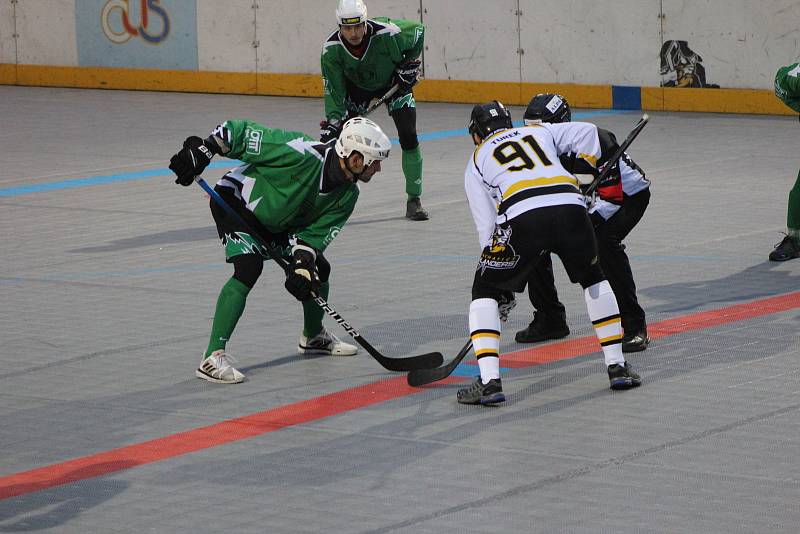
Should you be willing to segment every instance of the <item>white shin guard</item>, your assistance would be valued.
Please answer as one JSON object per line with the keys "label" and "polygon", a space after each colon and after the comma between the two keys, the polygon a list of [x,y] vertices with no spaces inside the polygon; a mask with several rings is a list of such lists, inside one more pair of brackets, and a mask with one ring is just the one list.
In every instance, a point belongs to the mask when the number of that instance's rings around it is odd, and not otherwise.
{"label": "white shin guard", "polygon": [[486,384],[489,380],[500,378],[499,369],[499,352],[501,328],[497,301],[489,298],[482,298],[471,301],[469,316],[469,329],[474,351],[480,368],[482,382]]}
{"label": "white shin guard", "polygon": [[625,361],[622,351],[622,328],[618,305],[614,294],[608,282],[604,280],[585,289],[585,297],[588,313],[603,351],[606,365],[621,364]]}

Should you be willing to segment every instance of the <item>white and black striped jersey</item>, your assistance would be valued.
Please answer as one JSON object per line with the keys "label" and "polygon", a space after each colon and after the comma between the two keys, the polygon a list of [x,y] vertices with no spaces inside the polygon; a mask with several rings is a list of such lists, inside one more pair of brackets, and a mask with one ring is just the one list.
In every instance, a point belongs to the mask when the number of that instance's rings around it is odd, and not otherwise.
{"label": "white and black striped jersey", "polygon": [[[650,186],[650,181],[646,178],[645,173],[625,152],[623,154],[619,161],[619,166],[621,177],[621,184],[623,192],[626,196],[632,196],[646,189]],[[610,219],[621,207],[619,204],[607,201],[598,196],[588,212],[592,213],[596,212],[606,220]]]}
{"label": "white and black striped jersey", "polygon": [[594,168],[601,156],[601,148],[596,126],[589,123],[577,122],[551,124],[547,123],[501,130],[487,137],[475,150],[465,170],[465,190],[478,233],[481,248],[488,245],[497,224],[501,224],[529,210],[543,207],[570,204],[585,206],[585,200],[578,187],[578,180],[564,168],[559,160],[560,155],[574,153]]}

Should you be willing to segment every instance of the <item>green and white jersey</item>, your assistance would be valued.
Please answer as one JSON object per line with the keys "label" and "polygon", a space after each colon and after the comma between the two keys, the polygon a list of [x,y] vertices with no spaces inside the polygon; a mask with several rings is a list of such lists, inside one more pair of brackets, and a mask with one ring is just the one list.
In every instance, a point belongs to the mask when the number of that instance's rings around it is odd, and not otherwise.
{"label": "green and white jersey", "polygon": [[338,159],[332,143],[323,144],[302,133],[270,128],[249,120],[228,120],[212,133],[226,142],[230,149],[224,156],[241,160],[244,164],[228,172],[216,185],[235,189],[245,202],[247,207],[269,231],[275,233],[286,232],[292,234],[322,252],[337,235],[353,211],[359,194],[358,186],[349,182],[340,183],[329,191],[323,192],[325,169],[338,169]]}
{"label": "green and white jersey", "polygon": [[387,90],[390,86],[396,66],[404,61],[417,59],[421,54],[424,43],[424,26],[416,21],[378,17],[367,21],[366,49],[360,58],[355,56],[348,51],[338,30],[332,33],[323,45],[321,59],[321,70],[324,87],[325,117],[329,120],[342,120],[345,116],[346,80],[367,91]]}
{"label": "green and white jersey", "polygon": [[779,69],[776,74],[775,81],[775,93],[787,106],[800,113],[800,61]]}

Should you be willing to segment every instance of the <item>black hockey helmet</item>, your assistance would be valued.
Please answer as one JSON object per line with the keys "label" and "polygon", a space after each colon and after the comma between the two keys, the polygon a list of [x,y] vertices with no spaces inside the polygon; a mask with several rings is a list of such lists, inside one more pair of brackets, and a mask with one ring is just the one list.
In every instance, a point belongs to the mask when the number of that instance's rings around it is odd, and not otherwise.
{"label": "black hockey helmet", "polygon": [[532,98],[524,114],[524,120],[526,124],[537,123],[559,123],[571,121],[571,111],[568,102],[562,95],[549,93],[541,93]]}
{"label": "black hockey helmet", "polygon": [[482,139],[486,137],[495,131],[513,127],[512,120],[509,112],[503,104],[496,100],[487,103],[475,105],[472,110],[468,127],[469,134],[476,134]]}

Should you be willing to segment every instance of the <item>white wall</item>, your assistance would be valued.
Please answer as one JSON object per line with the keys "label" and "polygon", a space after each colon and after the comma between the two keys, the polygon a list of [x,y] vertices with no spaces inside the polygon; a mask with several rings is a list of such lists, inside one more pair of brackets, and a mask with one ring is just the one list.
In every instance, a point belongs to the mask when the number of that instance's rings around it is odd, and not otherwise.
{"label": "white wall", "polygon": [[660,0],[618,0],[599,2],[580,0],[520,0],[521,47],[524,51],[522,65],[522,81],[544,83],[604,84],[658,86],[659,52],[661,47],[660,26]]}
{"label": "white wall", "polygon": [[258,0],[258,39],[260,43],[258,50],[258,72],[293,73],[310,73],[319,74],[322,43],[331,31],[336,27],[334,14],[336,2],[317,0],[293,0],[295,1]]}
{"label": "white wall", "polygon": [[74,66],[78,64],[75,22],[75,0],[21,0],[16,5],[16,24],[18,36],[18,60],[19,64],[40,65],[57,65]]}
{"label": "white wall", "polygon": [[13,17],[14,6],[10,0],[0,0],[0,63],[12,64],[15,62],[16,48],[15,41],[13,36],[14,32],[14,15]]}
{"label": "white wall", "polygon": [[[800,57],[800,1],[794,0],[468,0],[367,0],[369,15],[422,20],[426,24],[425,76],[429,79],[658,86],[661,80],[659,53],[663,39],[685,40],[703,59],[708,82],[731,88],[771,89],[775,69]],[[321,43],[335,27],[335,0],[197,0],[199,69],[204,70],[251,73],[258,72],[318,74]],[[77,66],[74,0],[18,0],[15,17],[12,0],[0,0],[0,63]],[[19,38],[15,46],[13,36],[15,19]],[[136,7],[140,0],[129,0]]]}
{"label": "white wall", "polygon": [[777,68],[800,59],[800,1],[790,0],[663,0],[664,20],[664,39],[687,39],[692,50],[701,56],[707,71],[707,82],[730,88],[772,88]]}
{"label": "white wall", "polygon": [[252,45],[256,39],[256,14],[253,8],[254,0],[225,0],[225,9],[220,11],[218,2],[201,1],[197,2],[198,50],[198,66],[200,71],[246,72],[256,72],[256,48]]}
{"label": "white wall", "polygon": [[[293,2],[272,0],[225,0],[225,9],[220,9],[220,2],[197,1],[199,70],[235,72],[258,72],[318,74],[322,44],[329,34],[336,29],[336,0],[297,0]],[[419,20],[420,0],[391,1],[385,0],[370,0],[368,4],[369,15]]]}
{"label": "white wall", "polygon": [[493,0],[490,4],[483,0],[461,0],[456,2],[424,1],[423,21],[426,26],[425,39],[425,77],[429,79],[464,80],[520,81],[520,62],[517,54],[518,40],[517,0]]}

